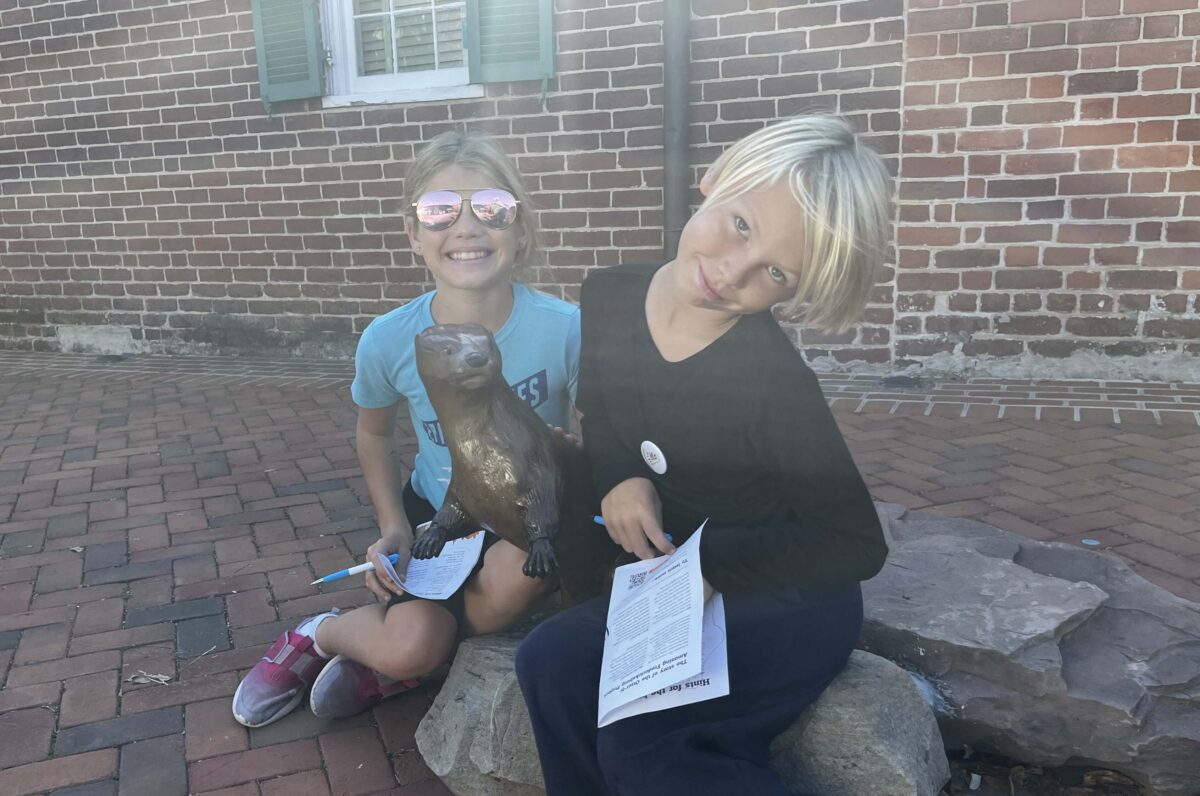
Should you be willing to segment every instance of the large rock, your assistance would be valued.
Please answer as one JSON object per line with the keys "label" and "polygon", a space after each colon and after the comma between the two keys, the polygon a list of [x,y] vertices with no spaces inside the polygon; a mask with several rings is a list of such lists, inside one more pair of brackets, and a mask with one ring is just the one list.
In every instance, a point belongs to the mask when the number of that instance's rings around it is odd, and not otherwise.
{"label": "large rock", "polygon": [[864,585],[866,617],[862,646],[926,678],[932,686],[943,737],[949,746],[964,744],[1034,765],[1095,765],[1121,771],[1161,796],[1196,796],[1200,791],[1200,606],[1177,597],[1135,575],[1120,559],[1069,545],[1036,542],[975,522],[883,505],[892,540],[888,563],[878,576]]}
{"label": "large rock", "polygon": [[929,706],[906,671],[882,658],[856,649],[844,670],[788,730],[777,737],[771,747],[771,766],[792,790],[828,796],[916,796],[937,794],[950,777],[943,742]]}
{"label": "large rock", "polygon": [[428,766],[456,796],[544,796],[545,791],[528,713],[514,672],[514,656],[521,639],[512,635],[492,635],[469,638],[460,645],[446,680],[432,706],[418,726],[416,738],[418,748]]}
{"label": "large rock", "polygon": [[[934,715],[908,674],[891,663],[868,653],[855,652],[846,668],[818,700],[772,747],[772,767],[793,790],[829,796],[934,796],[950,776]],[[416,742],[427,764],[457,796],[541,796],[545,793],[528,715],[512,668],[519,637],[499,635],[467,639],[460,647],[448,677],[435,702],[417,729]]]}

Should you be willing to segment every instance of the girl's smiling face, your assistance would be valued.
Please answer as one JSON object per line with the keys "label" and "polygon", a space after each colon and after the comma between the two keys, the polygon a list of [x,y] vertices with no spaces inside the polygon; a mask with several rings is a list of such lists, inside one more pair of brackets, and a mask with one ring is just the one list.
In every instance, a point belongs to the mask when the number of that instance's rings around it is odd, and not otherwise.
{"label": "girl's smiling face", "polygon": [[509,282],[521,243],[518,223],[503,230],[491,229],[480,222],[466,203],[475,191],[500,187],[494,180],[479,172],[452,164],[435,173],[423,189],[422,194],[440,190],[456,192],[464,199],[464,205],[457,219],[448,229],[433,231],[420,226],[410,213],[405,216],[405,227],[415,252],[421,255],[432,274],[438,289],[450,288],[472,291],[484,291]]}
{"label": "girl's smiling face", "polygon": [[[780,181],[768,188],[747,193],[718,205],[702,207],[686,224],[681,234],[675,265],[675,286],[689,304],[734,315],[762,312],[793,297],[798,287],[804,250],[803,215],[787,184]],[[708,186],[702,182],[701,191],[707,196]]]}

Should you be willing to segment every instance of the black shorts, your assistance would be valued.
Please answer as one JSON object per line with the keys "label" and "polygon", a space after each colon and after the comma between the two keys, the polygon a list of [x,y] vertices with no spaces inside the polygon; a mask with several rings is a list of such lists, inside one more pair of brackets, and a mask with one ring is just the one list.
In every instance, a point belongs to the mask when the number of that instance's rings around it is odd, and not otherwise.
{"label": "black shorts", "polygon": [[[441,605],[448,610],[457,622],[459,636],[465,627],[465,605],[464,594],[466,583],[476,576],[483,566],[488,549],[500,539],[494,533],[485,533],[482,550],[478,561],[463,585],[445,600],[426,600]],[[410,482],[406,482],[402,492],[403,508],[411,527],[415,530],[416,526],[432,520],[436,512],[435,507],[423,498],[415,493]],[[392,596],[388,602],[388,607],[413,600],[424,599],[406,593]]]}

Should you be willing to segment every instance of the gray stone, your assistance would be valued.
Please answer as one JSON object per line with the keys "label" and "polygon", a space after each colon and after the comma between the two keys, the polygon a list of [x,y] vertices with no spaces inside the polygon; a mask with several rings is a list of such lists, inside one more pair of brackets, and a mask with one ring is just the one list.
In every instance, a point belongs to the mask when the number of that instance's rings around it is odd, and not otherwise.
{"label": "gray stone", "polygon": [[211,651],[222,651],[231,649],[225,615],[219,614],[178,621],[176,625],[176,656],[182,658],[193,658]]}
{"label": "gray stone", "polygon": [[41,566],[38,571],[34,592],[39,595],[45,595],[51,592],[78,588],[81,584],[83,573],[83,559],[77,559],[61,561],[55,564]]}
{"label": "gray stone", "polygon": [[68,436],[66,432],[60,432],[58,433],[50,434],[39,436],[36,440],[34,450],[39,451],[48,448],[61,446],[65,444]]}
{"label": "gray stone", "polygon": [[216,458],[204,461],[200,461],[195,464],[195,471],[198,479],[203,479],[227,476],[230,474],[231,470],[228,463],[223,454]]}
{"label": "gray stone", "polygon": [[129,610],[124,626],[129,628],[160,623],[166,621],[174,621],[221,613],[225,610],[224,601],[218,596],[198,599],[181,601],[165,605],[146,608]]}
{"label": "gray stone", "polygon": [[815,702],[788,730],[776,737],[771,747],[771,766],[793,791],[835,796],[934,796],[951,777],[935,715],[907,672],[883,658],[856,649],[844,669]]}
{"label": "gray stone", "polygon": [[81,785],[73,786],[51,792],[48,796],[116,796],[118,783],[114,780],[104,780]]}
{"label": "gray stone", "polygon": [[85,559],[84,570],[88,571],[123,566],[127,563],[127,545],[123,541],[87,545],[85,549]]}
{"label": "gray stone", "polygon": [[[950,776],[934,714],[907,673],[894,665],[868,653],[854,652],[849,665],[810,709],[772,745],[772,767],[791,789],[829,796],[934,796]],[[528,714],[512,667],[520,637],[514,634],[468,638],[460,647],[444,686],[417,730],[416,743],[427,764],[456,796],[541,796],[545,793]],[[827,756],[820,761],[809,759],[814,755]]]}
{"label": "gray stone", "polygon": [[144,579],[163,575],[170,574],[172,565],[170,559],[163,559],[91,571],[86,574],[85,581],[88,586]]}
{"label": "gray stone", "polygon": [[88,523],[86,511],[77,513],[56,516],[49,519],[47,529],[47,538],[55,539],[65,537],[82,535],[87,532]]}
{"label": "gray stone", "polygon": [[139,741],[123,746],[120,753],[119,786],[119,796],[185,796],[188,792],[188,783],[184,750],[184,739],[182,734],[168,736]]}
{"label": "gray stone", "polygon": [[1093,766],[1120,771],[1159,796],[1196,796],[1200,784],[1200,607],[1143,580],[1117,558],[1069,545],[1035,542],[984,524],[891,506],[880,506],[891,536],[891,553],[883,572],[864,585],[865,608],[864,647],[924,676],[938,693],[938,718],[945,743],[1000,754],[1028,764]]}
{"label": "gray stone", "polygon": [[90,461],[94,459],[97,451],[93,445],[88,447],[72,448],[65,451],[62,460],[63,464],[71,463],[79,461]]}
{"label": "gray stone", "polygon": [[513,670],[513,659],[521,638],[511,635],[493,635],[467,639],[460,645],[447,679],[430,709],[419,724],[416,735],[417,746],[428,766],[456,796],[544,796],[544,789],[529,717]]}
{"label": "gray stone", "polygon": [[43,548],[46,534],[44,530],[30,530],[5,534],[0,541],[0,557],[7,558],[14,558],[22,556],[31,555],[41,552]]}
{"label": "gray stone", "polygon": [[150,738],[183,732],[183,716],[181,708],[173,706],[165,708],[128,715],[63,729],[56,735],[55,754],[60,757],[74,755],[89,751],[121,745]]}

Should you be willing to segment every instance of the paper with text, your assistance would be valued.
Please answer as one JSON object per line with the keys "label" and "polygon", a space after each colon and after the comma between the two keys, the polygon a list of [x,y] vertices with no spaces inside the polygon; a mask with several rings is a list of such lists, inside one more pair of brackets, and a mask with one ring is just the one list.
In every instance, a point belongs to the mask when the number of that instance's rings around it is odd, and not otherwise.
{"label": "paper with text", "polygon": [[638,699],[611,710],[598,726],[603,726],[631,716],[688,704],[727,695],[730,691],[728,672],[724,606],[722,594],[716,593],[705,605],[702,628],[701,672],[683,681],[656,690]]}
{"label": "paper with text", "polygon": [[[702,654],[702,629],[705,610],[699,552],[703,523],[685,544],[679,546],[671,556],[636,562],[616,569],[610,598],[599,693],[599,727],[626,716],[720,696],[710,672],[708,690],[701,686],[683,687],[701,673],[704,665]],[[715,621],[724,628],[723,602],[716,607]],[[724,632],[713,632],[720,639],[720,659],[725,658]],[[728,693],[728,677],[724,675],[724,693]],[[642,699],[657,692],[663,693],[649,699]]]}
{"label": "paper with text", "polygon": [[[481,554],[485,531],[480,530],[461,538],[448,541],[439,555],[435,558],[422,560],[410,559],[404,578],[400,579],[393,569],[385,574],[413,596],[434,600],[446,599],[459,589],[472,572]],[[424,524],[415,530],[422,531],[428,524]]]}

